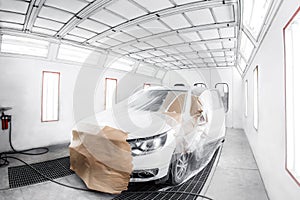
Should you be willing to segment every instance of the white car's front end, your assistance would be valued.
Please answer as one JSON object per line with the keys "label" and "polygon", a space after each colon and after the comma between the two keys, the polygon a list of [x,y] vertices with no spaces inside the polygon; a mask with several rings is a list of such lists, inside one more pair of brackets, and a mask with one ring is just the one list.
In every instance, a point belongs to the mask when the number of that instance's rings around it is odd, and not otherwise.
{"label": "white car's front end", "polygon": [[174,130],[172,129],[164,133],[154,136],[146,138],[129,139],[127,140],[131,146],[132,150],[133,162],[133,170],[130,181],[133,182],[142,182],[156,180],[161,179],[167,176],[168,174],[171,161],[176,145],[174,134]]}

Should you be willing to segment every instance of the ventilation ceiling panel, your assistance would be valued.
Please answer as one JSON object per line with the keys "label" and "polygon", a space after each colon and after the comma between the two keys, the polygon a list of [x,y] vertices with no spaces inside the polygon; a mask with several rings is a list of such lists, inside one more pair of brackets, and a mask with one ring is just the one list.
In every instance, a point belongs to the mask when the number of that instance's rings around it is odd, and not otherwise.
{"label": "ventilation ceiling panel", "polygon": [[109,27],[103,24],[97,22],[93,20],[88,19],[84,20],[82,23],[81,22],[78,26],[92,31],[98,33],[100,33],[108,29],[109,29]]}
{"label": "ventilation ceiling panel", "polygon": [[60,30],[63,26],[65,24],[57,22],[41,18],[37,18],[35,22],[34,26],[46,28],[45,29],[57,30],[56,31]]}
{"label": "ventilation ceiling panel", "polygon": [[203,9],[194,11],[187,12],[185,13],[190,20],[192,21],[193,25],[197,26],[201,25],[210,24],[216,23],[215,22],[211,13],[209,9]]}
{"label": "ventilation ceiling panel", "polygon": [[[27,11],[29,3],[24,1],[20,1],[4,0],[0,0],[0,10],[4,10],[14,12],[21,13],[25,14]],[[6,18],[2,18],[1,20],[5,19]]]}
{"label": "ventilation ceiling panel", "polygon": [[120,0],[114,3],[109,5],[109,6],[105,8],[112,11],[115,13],[117,13],[127,19],[130,20],[143,15],[147,14],[147,12],[146,12],[132,3],[126,0]]}
{"label": "ventilation ceiling panel", "polygon": [[165,26],[160,22],[157,20],[153,20],[155,21],[151,21],[139,24],[141,25],[141,26],[149,31],[154,34],[160,33],[163,32],[170,31],[170,29]]}
{"label": "ventilation ceiling panel", "polygon": [[230,6],[224,6],[216,7],[212,8],[213,11],[215,16],[218,23],[223,22],[227,22],[234,21],[234,15],[233,6],[229,5]]}
{"label": "ventilation ceiling panel", "polygon": [[23,24],[25,19],[25,15],[13,13],[8,12],[4,12],[0,11],[0,19],[6,22],[12,22],[16,23]]}
{"label": "ventilation ceiling panel", "polygon": [[169,0],[160,0],[154,3],[152,2],[154,1],[144,0],[135,0],[136,2],[151,12],[153,12],[164,9],[169,8],[173,6]]}
{"label": "ventilation ceiling panel", "polygon": [[128,34],[133,36],[137,38],[140,38],[145,37],[151,35],[151,33],[138,26],[132,26],[128,27],[124,29],[123,28],[123,32],[128,33]]}
{"label": "ventilation ceiling panel", "polygon": [[102,10],[91,16],[91,18],[103,23],[109,26],[111,26],[113,27],[126,21],[125,19],[108,11],[103,9],[104,10]]}
{"label": "ventilation ceiling panel", "polygon": [[47,5],[58,8],[71,12],[76,13],[78,12],[85,7],[89,3],[83,1],[77,0],[46,0],[45,5]]}
{"label": "ventilation ceiling panel", "polygon": [[178,15],[173,15],[166,17],[161,18],[161,20],[167,24],[167,25],[173,29],[178,29],[182,28],[189,27],[191,26],[189,22],[186,20],[182,14],[176,14]]}
{"label": "ventilation ceiling panel", "polygon": [[67,12],[60,10],[54,8],[48,7],[43,6],[39,14],[40,17],[49,18],[47,19],[57,20],[55,21],[66,23],[73,15]]}

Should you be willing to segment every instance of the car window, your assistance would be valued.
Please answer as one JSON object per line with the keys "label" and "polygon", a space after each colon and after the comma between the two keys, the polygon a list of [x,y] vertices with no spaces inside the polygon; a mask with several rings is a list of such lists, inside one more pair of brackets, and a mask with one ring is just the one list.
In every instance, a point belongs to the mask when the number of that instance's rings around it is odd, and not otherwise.
{"label": "car window", "polygon": [[202,111],[202,105],[198,97],[199,96],[191,95],[191,104],[190,111],[190,115],[193,116],[199,115]]}
{"label": "car window", "polygon": [[176,98],[169,107],[167,111],[168,112],[182,113],[184,109],[185,102],[186,96],[186,94],[180,94],[180,95],[176,97]]}

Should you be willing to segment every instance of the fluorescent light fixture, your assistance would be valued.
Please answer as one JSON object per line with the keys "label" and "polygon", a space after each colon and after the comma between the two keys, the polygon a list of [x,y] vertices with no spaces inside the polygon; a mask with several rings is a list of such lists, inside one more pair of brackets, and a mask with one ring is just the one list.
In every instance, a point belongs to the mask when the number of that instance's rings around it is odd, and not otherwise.
{"label": "fluorescent light fixture", "polygon": [[135,62],[129,59],[123,58],[121,58],[117,60],[116,61],[111,63],[109,66],[109,68],[125,71],[131,71],[133,68],[133,64],[134,66]]}
{"label": "fluorescent light fixture", "polygon": [[269,7],[271,6],[272,2],[272,0],[265,0],[261,1],[257,0],[247,0],[242,2],[244,3],[243,10],[243,25],[250,31],[253,36],[257,39],[262,29],[264,23],[268,14]]}
{"label": "fluorescent light fixture", "polygon": [[59,50],[58,53],[57,58],[61,60],[71,61],[80,63],[95,64],[93,65],[97,64],[100,56],[100,54],[92,51],[93,50],[86,49],[65,44],[60,44]]}
{"label": "fluorescent light fixture", "polygon": [[49,42],[46,41],[29,38],[17,36],[7,35],[3,35],[2,38],[1,48],[1,52],[6,53],[10,53],[17,54],[34,56],[43,57],[47,57],[48,53],[49,46]]}
{"label": "fluorescent light fixture", "polygon": [[141,74],[148,76],[153,76],[156,70],[156,69],[148,65],[143,64],[139,66],[136,72],[136,73]]}

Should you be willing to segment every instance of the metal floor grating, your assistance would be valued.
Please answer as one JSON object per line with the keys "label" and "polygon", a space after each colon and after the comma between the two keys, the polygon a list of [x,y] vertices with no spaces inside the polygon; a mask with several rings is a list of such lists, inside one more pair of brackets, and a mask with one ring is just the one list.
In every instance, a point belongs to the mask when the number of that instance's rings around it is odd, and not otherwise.
{"label": "metal floor grating", "polygon": [[[13,188],[25,186],[38,183],[47,181],[47,179],[46,179],[37,173],[27,165],[23,165],[21,166],[9,167],[8,169],[9,185],[10,188]],[[32,166],[42,173],[48,177],[52,179],[54,179],[67,176],[73,174],[74,174],[74,172],[70,170],[70,158],[68,157],[64,157],[57,159],[43,162],[32,164]]]}
{"label": "metal floor grating", "polygon": [[[145,183],[130,183],[127,191],[121,192],[123,193],[116,197],[112,200],[142,200],[140,199],[149,200],[147,199],[156,200],[166,199],[179,200],[195,200],[199,197],[193,195],[185,194],[180,193],[180,191],[190,193],[195,193],[199,194],[204,186],[213,166],[219,151],[220,147],[214,154],[211,160],[207,166],[203,170],[186,182],[180,185],[172,187],[165,191],[179,192],[177,193],[172,193],[160,192],[159,190],[166,187],[166,185],[157,185],[153,183],[149,182]],[[147,191],[147,193],[139,193],[142,191]],[[136,191],[138,193],[133,193]]]}

